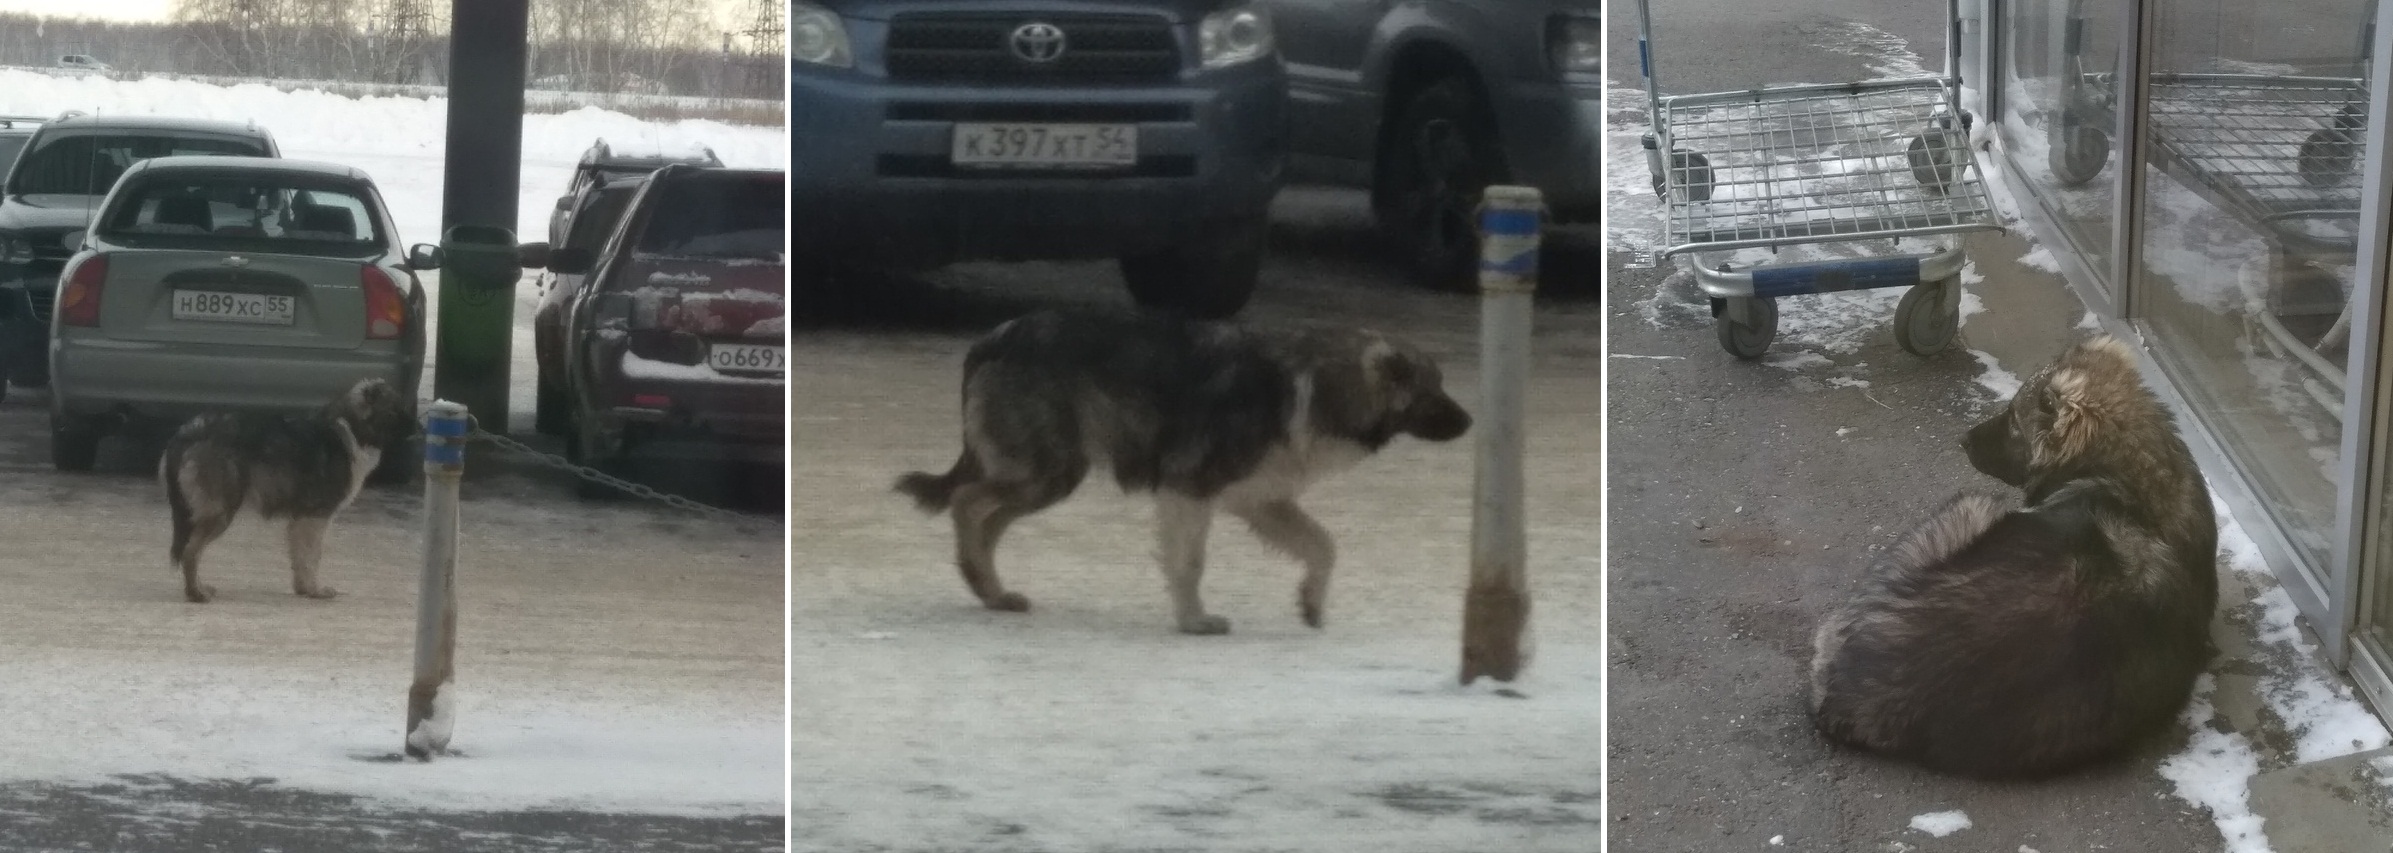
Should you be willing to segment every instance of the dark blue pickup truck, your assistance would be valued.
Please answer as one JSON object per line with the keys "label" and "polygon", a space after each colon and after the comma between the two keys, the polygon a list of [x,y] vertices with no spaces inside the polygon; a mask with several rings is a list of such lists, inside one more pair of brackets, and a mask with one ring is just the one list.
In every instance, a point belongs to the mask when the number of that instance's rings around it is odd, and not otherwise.
{"label": "dark blue pickup truck", "polygon": [[1378,219],[1419,281],[1455,289],[1472,283],[1478,252],[1472,212],[1484,187],[1506,182],[1538,187],[1556,223],[1593,223],[1601,217],[1601,32],[1599,0],[1266,0],[1292,80],[1291,180],[1369,188]]}
{"label": "dark blue pickup truck", "polygon": [[932,266],[970,260],[1116,259],[1136,301],[1207,318],[1235,314],[1253,292],[1263,252],[1267,206],[1281,184],[1288,134],[1287,83],[1269,14],[1258,2],[1217,0],[795,0],[791,12],[793,261],[800,263]]}

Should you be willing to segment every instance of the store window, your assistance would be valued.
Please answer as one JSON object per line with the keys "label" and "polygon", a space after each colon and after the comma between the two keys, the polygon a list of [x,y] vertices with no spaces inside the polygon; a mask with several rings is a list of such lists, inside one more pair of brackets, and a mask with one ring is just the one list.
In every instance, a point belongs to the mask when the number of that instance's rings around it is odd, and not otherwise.
{"label": "store window", "polygon": [[2295,549],[2314,567],[2331,561],[2337,484],[2344,475],[2340,453],[2361,177],[2357,156],[2364,148],[2368,30],[2375,11],[2369,0],[2286,0],[2261,5],[2234,0],[2151,0],[2153,35],[2145,63],[2149,79],[2137,278],[2137,312],[2154,338],[2156,355],[2199,419],[2232,457]]}
{"label": "store window", "polygon": [[2116,211],[2117,155],[2113,141],[2123,14],[2130,0],[2017,0],[2007,4],[2009,19],[2001,32],[1999,71],[2005,102],[2001,132],[2010,170],[2024,179],[2031,197],[2059,226],[2068,249],[2082,259],[2107,290],[2109,282]]}

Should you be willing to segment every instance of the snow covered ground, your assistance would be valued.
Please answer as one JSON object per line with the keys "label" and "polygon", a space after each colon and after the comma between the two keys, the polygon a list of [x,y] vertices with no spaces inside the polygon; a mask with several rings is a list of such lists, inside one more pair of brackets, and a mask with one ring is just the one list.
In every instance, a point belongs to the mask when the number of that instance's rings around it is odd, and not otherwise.
{"label": "snow covered ground", "polygon": [[[1593,304],[1540,305],[1538,361],[1529,389],[1529,533],[1536,656],[1512,697],[1454,684],[1470,527],[1471,438],[1443,445],[1401,438],[1376,457],[1320,485],[1304,500],[1339,546],[1324,630],[1304,627],[1294,605],[1298,568],[1226,518],[1213,527],[1203,588],[1210,610],[1233,621],[1231,635],[1198,638],[1173,631],[1152,552],[1152,501],[1123,498],[1101,473],[1064,503],[1013,525],[998,554],[1000,576],[1033,602],[1029,614],[982,611],[954,573],[950,528],[888,491],[892,476],[953,461],[957,367],[979,321],[939,334],[831,329],[799,334],[793,359],[817,366],[794,380],[793,432],[804,447],[837,448],[793,460],[793,833],[798,851],[1171,851],[1354,850],[1418,853],[1476,850],[1587,853],[1600,847],[1599,796],[1603,763],[1597,310]],[[1330,263],[1275,258],[1251,314],[1267,319],[1338,317],[1422,342],[1443,364],[1448,388],[1476,408],[1470,302],[1321,272]],[[959,273],[951,288],[901,300],[934,316],[1022,291]],[[1118,299],[1110,269],[1076,265],[1071,299]],[[1068,273],[1042,267],[1022,277],[1053,280]]]}
{"label": "snow covered ground", "polygon": [[[96,784],[138,773],[185,779],[265,780],[289,788],[359,796],[378,806],[448,810],[570,809],[657,814],[780,814],[785,778],[781,544],[644,506],[598,508],[568,503],[554,483],[504,479],[470,488],[461,587],[459,756],[424,765],[373,762],[399,748],[413,621],[419,501],[412,493],[371,491],[336,524],[327,547],[326,580],[345,595],[324,604],[290,597],[279,530],[248,519],[208,559],[221,599],[204,607],[182,604],[162,563],[165,517],[137,459],[88,477],[52,474],[44,462],[39,393],[22,390],[0,408],[0,584],[10,589],[0,620],[0,783]],[[0,113],[54,114],[66,110],[256,121],[274,132],[287,156],[353,164],[374,175],[408,241],[437,240],[445,105],[438,99],[338,97],[315,92],[157,80],[127,82],[0,71]],[[655,147],[708,144],[730,165],[780,167],[787,158],[778,130],[703,123],[654,124],[587,109],[526,118],[520,229],[527,239],[543,239],[547,214],[579,154],[597,137]],[[518,379],[528,377],[529,348],[518,338]]]}

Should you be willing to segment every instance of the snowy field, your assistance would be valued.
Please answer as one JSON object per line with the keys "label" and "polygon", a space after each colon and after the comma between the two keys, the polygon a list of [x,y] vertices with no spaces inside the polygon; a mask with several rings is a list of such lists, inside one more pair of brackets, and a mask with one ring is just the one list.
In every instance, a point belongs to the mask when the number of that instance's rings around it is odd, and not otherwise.
{"label": "snowy field", "polygon": [[[68,109],[97,114],[150,115],[257,123],[274,135],[285,157],[326,161],[359,167],[376,180],[406,242],[436,242],[439,238],[446,103],[443,98],[387,97],[353,98],[313,91],[282,92],[262,84],[225,86],[154,78],[126,82],[97,77],[57,77],[26,71],[0,69],[0,114],[55,115]],[[600,137],[615,145],[678,151],[697,145],[710,146],[727,166],[786,169],[789,151],[781,130],[699,121],[659,124],[594,107],[563,113],[525,116],[517,233],[520,240],[545,240],[548,216],[581,154]]]}
{"label": "snowy field", "polygon": [[[166,519],[137,461],[85,477],[54,474],[44,462],[39,392],[24,391],[0,407],[5,483],[0,485],[0,578],[11,590],[0,628],[0,783],[98,784],[140,773],[191,779],[265,780],[289,788],[359,796],[381,807],[444,810],[560,809],[690,815],[780,814],[785,781],[781,539],[745,536],[653,506],[571,504],[554,482],[501,479],[470,488],[461,572],[461,709],[455,744],[465,755],[424,765],[375,762],[399,748],[419,555],[416,495],[371,490],[334,525],[324,576],[343,596],[325,604],[290,597],[279,529],[246,520],[208,558],[220,600],[201,608],[182,603],[162,563]],[[315,92],[159,80],[117,81],[0,71],[0,112],[52,115],[64,110],[255,121],[273,131],[287,156],[357,165],[376,178],[407,241],[437,240],[445,104],[437,98],[343,98]],[[781,167],[787,158],[778,130],[695,122],[657,125],[594,109],[526,117],[520,232],[544,240],[546,217],[576,158],[595,138],[662,149],[708,144],[730,165]],[[516,377],[528,385],[530,351],[518,337]]]}

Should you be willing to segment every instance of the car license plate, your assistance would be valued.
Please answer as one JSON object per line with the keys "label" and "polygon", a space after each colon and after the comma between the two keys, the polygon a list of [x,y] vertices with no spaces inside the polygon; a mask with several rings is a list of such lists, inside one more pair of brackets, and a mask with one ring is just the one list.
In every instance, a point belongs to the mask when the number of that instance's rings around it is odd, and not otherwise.
{"label": "car license plate", "polygon": [[709,365],[719,372],[781,374],[785,372],[785,350],[779,346],[743,344],[717,344],[709,349]]}
{"label": "car license plate", "polygon": [[1103,168],[1135,166],[1138,158],[1137,125],[959,123],[954,128],[951,156],[956,166],[995,168]]}
{"label": "car license plate", "polygon": [[172,316],[174,320],[185,320],[272,325],[290,325],[294,323],[294,300],[287,296],[190,290],[176,290],[173,295]]}

